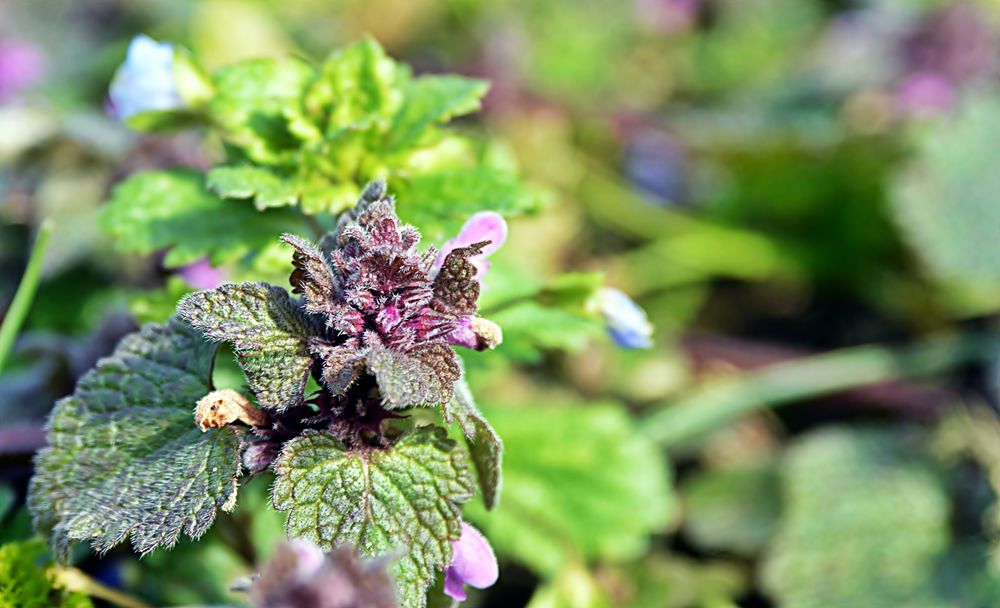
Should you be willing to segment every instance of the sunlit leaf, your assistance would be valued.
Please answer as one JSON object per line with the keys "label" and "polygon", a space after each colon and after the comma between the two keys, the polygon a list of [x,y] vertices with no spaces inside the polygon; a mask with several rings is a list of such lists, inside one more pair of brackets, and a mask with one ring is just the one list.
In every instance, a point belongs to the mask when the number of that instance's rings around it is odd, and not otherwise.
{"label": "sunlit leaf", "polygon": [[178,267],[208,255],[216,265],[235,260],[264,247],[284,232],[294,232],[301,228],[300,222],[283,210],[273,210],[263,213],[240,201],[224,200],[206,190],[203,176],[192,170],[139,172],[118,185],[100,216],[102,227],[116,239],[116,245],[120,250],[147,254],[170,248],[164,262],[169,267]]}

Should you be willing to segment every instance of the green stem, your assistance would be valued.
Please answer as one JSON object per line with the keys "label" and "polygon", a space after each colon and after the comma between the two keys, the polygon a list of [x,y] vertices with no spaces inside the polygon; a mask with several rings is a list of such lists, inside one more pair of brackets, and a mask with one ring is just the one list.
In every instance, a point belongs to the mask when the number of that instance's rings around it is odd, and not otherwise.
{"label": "green stem", "polygon": [[16,337],[26,318],[38,286],[41,274],[43,260],[52,228],[50,220],[45,220],[40,227],[25,271],[12,302],[0,327],[0,371],[3,371]]}
{"label": "green stem", "polygon": [[51,571],[57,587],[70,591],[80,593],[99,599],[121,608],[150,608],[149,605],[126,594],[96,581],[83,572],[76,568],[59,566],[52,566]]}
{"label": "green stem", "polygon": [[882,345],[868,345],[837,350],[793,361],[771,365],[741,376],[715,381],[648,416],[641,425],[644,433],[662,446],[671,447],[692,441],[740,417],[758,410],[895,379],[929,376],[950,370],[967,363],[987,360],[996,354],[1000,344],[996,336],[979,334],[938,337],[919,344],[895,349]]}

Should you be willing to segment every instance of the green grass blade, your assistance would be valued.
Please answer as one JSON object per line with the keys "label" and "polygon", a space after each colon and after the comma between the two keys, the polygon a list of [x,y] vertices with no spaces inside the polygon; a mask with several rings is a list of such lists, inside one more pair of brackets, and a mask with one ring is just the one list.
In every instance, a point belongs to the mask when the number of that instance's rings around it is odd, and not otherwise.
{"label": "green grass blade", "polygon": [[0,371],[3,371],[16,337],[26,318],[38,286],[40,280],[42,265],[52,228],[51,221],[45,220],[40,227],[25,271],[12,302],[0,327]]}
{"label": "green grass blade", "polygon": [[738,377],[714,381],[648,416],[640,426],[653,440],[666,447],[673,447],[696,439],[742,416],[757,410],[895,379],[922,377],[944,372],[966,363],[985,360],[995,355],[1000,344],[995,336],[979,334],[940,337],[907,347],[893,348],[883,345],[868,345],[842,349],[792,361],[771,365]]}

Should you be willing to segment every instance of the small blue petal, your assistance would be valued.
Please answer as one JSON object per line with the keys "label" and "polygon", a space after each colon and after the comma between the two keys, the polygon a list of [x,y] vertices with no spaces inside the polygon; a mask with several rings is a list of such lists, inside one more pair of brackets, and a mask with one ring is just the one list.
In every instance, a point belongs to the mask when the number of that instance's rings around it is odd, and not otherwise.
{"label": "small blue petal", "polygon": [[608,331],[613,340],[622,348],[634,349],[651,347],[653,329],[644,310],[625,294],[619,290],[611,288],[601,288],[596,295],[597,305],[604,319]]}
{"label": "small blue petal", "polygon": [[648,334],[635,331],[623,330],[609,326],[607,327],[609,334],[617,345],[623,348],[630,349],[641,349],[650,348],[652,344],[651,338]]}
{"label": "small blue petal", "polygon": [[179,94],[173,72],[174,48],[171,43],[159,43],[145,35],[139,35],[134,38],[129,46],[125,62],[119,67],[111,84],[109,94],[114,113],[119,118],[124,120],[142,112],[153,110],[169,110],[183,107],[184,103]]}

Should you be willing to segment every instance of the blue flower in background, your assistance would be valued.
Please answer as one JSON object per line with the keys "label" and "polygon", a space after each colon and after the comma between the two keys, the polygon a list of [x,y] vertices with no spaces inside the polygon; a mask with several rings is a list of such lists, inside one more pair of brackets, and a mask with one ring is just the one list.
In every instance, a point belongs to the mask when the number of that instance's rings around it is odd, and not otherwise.
{"label": "blue flower in background", "polygon": [[653,329],[644,310],[623,292],[613,288],[600,288],[595,296],[595,303],[603,318],[609,333],[618,346],[631,349],[648,348],[652,345],[652,338]]}
{"label": "blue flower in background", "polygon": [[142,112],[153,110],[169,110],[183,107],[184,103],[179,94],[173,70],[174,58],[174,46],[169,43],[159,43],[145,35],[139,35],[134,38],[129,46],[125,62],[119,67],[111,84],[109,95],[113,114],[120,119],[127,119]]}

